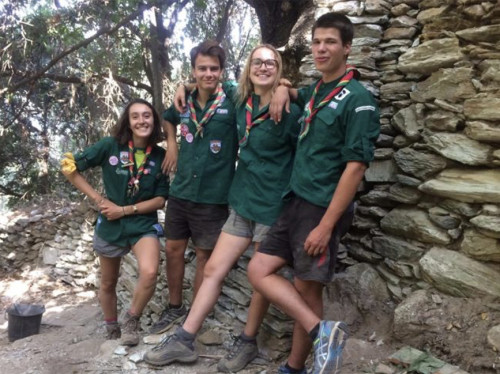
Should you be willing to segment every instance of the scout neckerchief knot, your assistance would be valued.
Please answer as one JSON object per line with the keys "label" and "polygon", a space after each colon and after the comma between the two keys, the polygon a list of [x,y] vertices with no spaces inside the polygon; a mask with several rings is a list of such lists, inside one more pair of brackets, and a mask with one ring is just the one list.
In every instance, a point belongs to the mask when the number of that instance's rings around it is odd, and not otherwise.
{"label": "scout neckerchief knot", "polygon": [[203,126],[206,125],[213,115],[218,107],[219,107],[225,98],[225,94],[222,88],[221,84],[219,84],[216,90],[216,95],[217,95],[215,99],[205,114],[200,122],[197,121],[193,98],[199,89],[196,87],[188,98],[188,103],[192,122],[196,125],[197,130],[195,136],[203,137]]}
{"label": "scout neckerchief knot", "polygon": [[267,105],[262,113],[252,122],[252,115],[253,109],[252,102],[252,98],[251,94],[248,98],[245,108],[246,110],[246,124],[245,135],[239,141],[239,147],[243,147],[247,144],[250,130],[252,127],[257,125],[261,123],[270,117],[268,110],[270,105]]}
{"label": "scout neckerchief knot", "polygon": [[131,176],[128,183],[128,188],[127,193],[129,197],[136,195],[139,189],[139,181],[144,172],[144,168],[146,164],[147,159],[150,154],[152,150],[152,146],[148,145],[146,149],[145,155],[141,163],[137,169],[137,173],[134,177],[134,167],[135,163],[134,158],[134,145],[132,139],[128,143],[128,148],[129,162],[128,164],[130,175]]}
{"label": "scout neckerchief knot", "polygon": [[308,132],[313,118],[316,113],[323,107],[330,102],[330,100],[342,90],[353,78],[357,79],[360,75],[353,65],[347,65],[346,73],[345,74],[334,88],[322,101],[315,105],[314,101],[320,86],[323,82],[322,78],[319,80],[312,94],[312,96],[305,108],[304,113],[301,131],[299,135],[299,142],[306,136]]}

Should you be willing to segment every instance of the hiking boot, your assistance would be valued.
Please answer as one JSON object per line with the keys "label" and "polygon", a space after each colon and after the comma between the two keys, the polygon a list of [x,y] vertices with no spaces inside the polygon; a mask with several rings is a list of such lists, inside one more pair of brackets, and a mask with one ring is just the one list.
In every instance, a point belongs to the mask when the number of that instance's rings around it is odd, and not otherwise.
{"label": "hiking boot", "polygon": [[187,314],[186,308],[183,303],[182,307],[177,308],[173,308],[167,307],[162,313],[159,320],[152,325],[150,329],[150,334],[160,334],[165,332],[171,328],[174,324],[180,322]]}
{"label": "hiking boot", "polygon": [[[278,369],[277,374],[292,374],[292,371],[286,367],[286,364],[282,364]],[[306,368],[303,368],[302,370],[297,373],[298,374],[307,374],[307,372]]]}
{"label": "hiking boot", "polygon": [[107,339],[110,340],[115,340],[120,338],[121,336],[121,331],[120,327],[118,323],[111,323],[105,325],[107,334]]}
{"label": "hiking boot", "polygon": [[339,374],[342,362],[342,352],[348,337],[348,327],[344,322],[328,321],[321,321],[320,323],[318,337],[313,341],[314,355],[314,365],[312,374]]}
{"label": "hiking boot", "polygon": [[198,356],[193,346],[189,347],[179,340],[179,339],[175,333],[165,339],[158,345],[144,355],[144,361],[149,364],[157,366],[163,366],[175,362],[190,363],[197,360]]}
{"label": "hiking boot", "polygon": [[122,325],[122,331],[120,343],[123,345],[134,346],[138,344],[140,339],[139,331],[140,329],[140,316],[131,315],[127,312],[124,323]]}
{"label": "hiking boot", "polygon": [[218,363],[217,367],[220,372],[237,372],[241,370],[258,355],[259,351],[257,346],[256,341],[245,341],[239,336],[235,341],[229,353],[223,358]]}

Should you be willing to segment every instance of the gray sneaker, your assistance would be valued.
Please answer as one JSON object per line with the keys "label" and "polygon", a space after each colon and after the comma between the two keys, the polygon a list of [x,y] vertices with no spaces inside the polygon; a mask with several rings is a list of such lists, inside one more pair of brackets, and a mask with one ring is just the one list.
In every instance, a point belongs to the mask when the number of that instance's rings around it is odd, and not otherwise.
{"label": "gray sneaker", "polygon": [[326,321],[321,321],[320,323],[318,337],[313,341],[314,355],[314,365],[312,374],[339,374],[342,362],[342,355],[344,346],[349,335],[347,326],[344,322]]}
{"label": "gray sneaker", "polygon": [[131,315],[127,312],[125,320],[122,326],[122,330],[120,342],[122,345],[133,346],[138,345],[140,338],[139,332],[140,328],[140,316],[135,316]]}
{"label": "gray sneaker", "polygon": [[163,366],[175,362],[190,363],[196,361],[198,357],[197,353],[194,349],[194,347],[189,347],[181,342],[175,334],[170,336],[169,336],[151,350],[144,355],[144,361],[149,364],[157,366]]}
{"label": "gray sneaker", "polygon": [[107,324],[105,325],[107,334],[107,339],[110,340],[115,340],[120,338],[121,336],[121,331],[120,327],[118,323],[110,323],[112,324]]}
{"label": "gray sneaker", "polygon": [[184,304],[179,308],[171,308],[167,307],[162,313],[159,320],[152,325],[150,329],[150,334],[160,334],[165,332],[171,328],[175,324],[181,321],[187,314],[186,308]]}
{"label": "gray sneaker", "polygon": [[218,363],[217,367],[220,372],[237,372],[241,370],[257,356],[259,352],[256,342],[248,342],[241,339],[241,336],[239,336],[234,343],[234,344],[229,353],[222,359]]}

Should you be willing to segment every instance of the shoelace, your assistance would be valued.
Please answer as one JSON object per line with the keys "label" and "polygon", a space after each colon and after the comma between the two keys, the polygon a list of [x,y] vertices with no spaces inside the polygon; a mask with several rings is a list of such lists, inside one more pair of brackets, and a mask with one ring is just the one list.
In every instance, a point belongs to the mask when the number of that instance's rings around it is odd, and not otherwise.
{"label": "shoelace", "polygon": [[133,331],[137,329],[139,325],[139,319],[137,318],[130,318],[125,322],[124,326],[124,330],[129,330],[129,329]]}
{"label": "shoelace", "polygon": [[235,337],[236,336],[232,335],[233,340],[235,340],[234,344],[227,357],[229,359],[231,359],[235,357],[240,350],[241,350],[245,343],[239,336]]}
{"label": "shoelace", "polygon": [[172,340],[175,335],[176,334],[171,334],[173,335],[169,335],[162,339],[158,345],[154,347],[153,348],[154,351],[157,351],[162,349]]}

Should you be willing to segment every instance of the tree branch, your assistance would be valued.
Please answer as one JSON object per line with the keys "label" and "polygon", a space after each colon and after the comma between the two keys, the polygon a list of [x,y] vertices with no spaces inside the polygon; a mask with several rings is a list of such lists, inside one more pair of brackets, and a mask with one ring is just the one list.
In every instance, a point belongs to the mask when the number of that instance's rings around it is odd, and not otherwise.
{"label": "tree branch", "polygon": [[97,31],[94,35],[65,50],[55,57],[43,68],[34,74],[9,87],[0,90],[0,96],[2,96],[6,93],[13,92],[21,87],[30,83],[40,78],[51,68],[66,56],[79,49],[86,46],[102,35],[107,34],[111,34],[118,30],[121,27],[140,15],[146,10],[152,7],[153,4],[146,5],[144,4],[140,4],[137,10],[121,20],[114,27],[110,28],[106,26]]}
{"label": "tree branch", "polygon": [[216,42],[221,43],[226,32],[229,18],[229,14],[232,6],[234,2],[234,0],[228,0],[226,4],[224,9],[224,13],[219,25],[219,29],[216,36]]}

